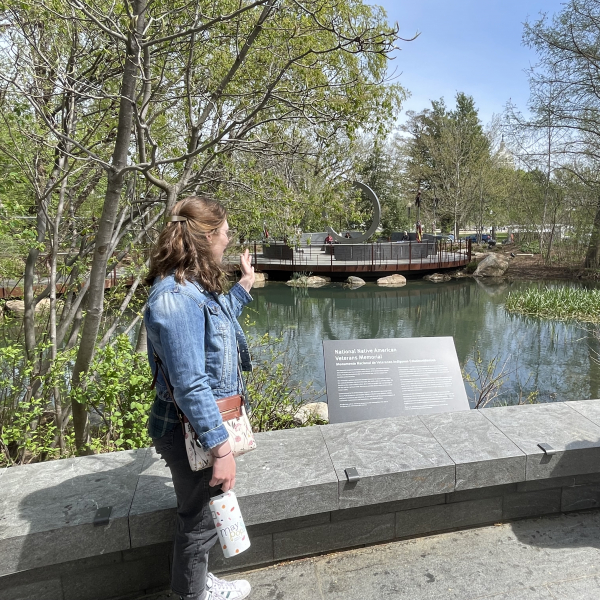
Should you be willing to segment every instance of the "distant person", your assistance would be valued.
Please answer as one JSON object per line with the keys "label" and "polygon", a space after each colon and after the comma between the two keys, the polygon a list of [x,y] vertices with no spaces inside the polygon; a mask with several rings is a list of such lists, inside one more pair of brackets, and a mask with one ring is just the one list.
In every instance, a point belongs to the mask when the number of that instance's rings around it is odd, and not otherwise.
{"label": "distant person", "polygon": [[405,231],[403,232],[402,241],[409,241],[409,236],[407,231]]}
{"label": "distant person", "polygon": [[325,238],[324,243],[327,244],[333,244],[334,240],[332,236],[330,234]]}
{"label": "distant person", "polygon": [[346,232],[344,236],[347,239],[351,239],[351,234],[348,232]]}

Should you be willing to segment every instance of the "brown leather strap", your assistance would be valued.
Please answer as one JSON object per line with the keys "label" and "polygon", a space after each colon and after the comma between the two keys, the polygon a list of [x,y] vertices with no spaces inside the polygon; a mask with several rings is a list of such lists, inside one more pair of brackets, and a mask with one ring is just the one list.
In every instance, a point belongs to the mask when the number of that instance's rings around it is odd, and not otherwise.
{"label": "brown leather strap", "polygon": [[242,407],[244,403],[241,395],[239,394],[215,400],[216,402],[223,420],[226,421],[234,418],[238,418],[242,416]]}

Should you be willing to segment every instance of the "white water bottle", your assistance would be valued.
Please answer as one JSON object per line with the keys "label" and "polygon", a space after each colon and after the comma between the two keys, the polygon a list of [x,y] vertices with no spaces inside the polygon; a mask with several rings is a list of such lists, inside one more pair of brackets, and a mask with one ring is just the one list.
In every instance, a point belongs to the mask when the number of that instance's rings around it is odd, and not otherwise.
{"label": "white water bottle", "polygon": [[219,539],[225,558],[229,558],[237,555],[250,547],[250,542],[236,496],[233,489],[212,498],[209,504]]}

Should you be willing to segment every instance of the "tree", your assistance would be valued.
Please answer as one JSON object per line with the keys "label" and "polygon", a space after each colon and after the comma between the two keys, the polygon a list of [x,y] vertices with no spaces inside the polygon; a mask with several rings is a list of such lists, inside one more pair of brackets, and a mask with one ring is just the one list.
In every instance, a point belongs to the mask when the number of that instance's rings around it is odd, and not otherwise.
{"label": "tree", "polygon": [[366,155],[363,159],[363,164],[358,168],[357,178],[374,190],[380,201],[382,212],[381,223],[384,234],[388,235],[394,231],[407,230],[410,226],[408,222],[406,211],[406,203],[403,196],[402,181],[402,158],[399,147],[394,138],[388,139],[381,136],[364,139],[367,146]]}
{"label": "tree", "polygon": [[460,92],[456,95],[456,107],[452,111],[447,108],[443,99],[432,102],[432,108],[421,112],[411,114],[404,131],[410,135],[407,149],[408,159],[407,170],[414,187],[413,194],[422,189],[432,204],[434,198],[438,200],[436,210],[442,221],[450,221],[453,225],[454,233],[457,238],[459,229],[473,214],[475,199],[479,197],[482,161],[489,160],[490,152],[490,144],[485,135],[472,97]]}
{"label": "tree", "polygon": [[[537,51],[540,62],[531,75],[531,86],[534,97],[540,98],[545,90],[551,90],[553,96],[546,100],[542,98],[538,105],[546,108],[552,119],[553,126],[569,133],[568,138],[558,151],[570,164],[569,168],[584,181],[590,182],[593,188],[598,189],[597,181],[590,181],[588,176],[598,170],[596,166],[600,157],[600,93],[598,85],[598,69],[600,65],[600,50],[597,42],[600,31],[600,2],[596,0],[572,0],[565,5],[561,12],[550,19],[545,14],[535,22],[525,24],[524,42]],[[596,198],[596,212],[591,229],[591,235],[585,259],[585,266],[596,268],[600,265],[600,197]]]}
{"label": "tree", "polygon": [[[37,221],[35,242],[29,251],[25,273],[25,329],[28,354],[33,357],[39,341],[34,322],[35,305],[42,297],[51,297],[51,315],[48,335],[52,349],[36,367],[40,373],[48,369],[65,343],[78,345],[72,377],[72,411],[78,448],[84,450],[89,438],[88,407],[77,402],[77,389],[90,365],[98,343],[106,343],[118,320],[114,318],[100,341],[106,275],[141,240],[148,236],[165,211],[169,211],[182,193],[207,193],[226,198],[234,185],[247,183],[248,177],[237,178],[240,165],[299,155],[341,135],[350,138],[361,128],[380,128],[397,108],[403,91],[398,85],[385,85],[386,63],[397,39],[397,28],[388,26],[382,10],[351,0],[333,5],[312,0],[301,4],[293,0],[197,1],[181,0],[164,5],[148,0],[85,3],[79,0],[33,1],[0,4],[1,42],[10,54],[10,68],[0,75],[3,97],[11,107],[23,106],[24,119],[4,122],[20,151],[15,151],[10,142],[0,149],[24,165],[33,194]],[[42,253],[49,257],[50,285],[40,294],[35,294],[35,273]],[[248,208],[253,218],[243,218],[245,204],[231,207],[237,221],[251,228],[261,201]],[[143,276],[143,259],[132,287],[117,310],[117,317],[123,314]],[[56,313],[58,286],[66,293],[61,316]],[[291,209],[298,200],[293,194],[279,196]],[[65,424],[56,392],[57,423]],[[75,227],[77,212],[88,220],[83,227]],[[69,254],[59,270],[59,254],[64,250]],[[98,211],[90,209],[90,198],[98,199]],[[268,208],[285,214],[282,206]],[[257,178],[264,183],[268,173]]]}

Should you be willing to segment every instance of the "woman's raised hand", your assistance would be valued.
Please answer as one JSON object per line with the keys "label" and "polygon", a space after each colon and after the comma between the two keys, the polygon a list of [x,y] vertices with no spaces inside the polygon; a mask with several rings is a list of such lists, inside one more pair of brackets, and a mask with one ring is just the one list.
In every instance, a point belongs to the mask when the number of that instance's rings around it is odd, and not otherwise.
{"label": "woman's raised hand", "polygon": [[250,253],[248,249],[246,249],[243,254],[240,255],[240,265],[242,276],[239,281],[240,285],[247,291],[250,292],[255,280],[254,268],[251,263]]}

